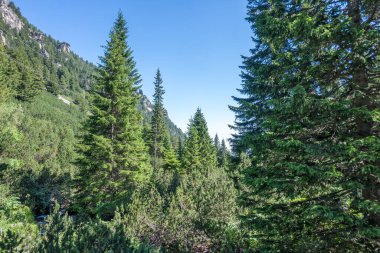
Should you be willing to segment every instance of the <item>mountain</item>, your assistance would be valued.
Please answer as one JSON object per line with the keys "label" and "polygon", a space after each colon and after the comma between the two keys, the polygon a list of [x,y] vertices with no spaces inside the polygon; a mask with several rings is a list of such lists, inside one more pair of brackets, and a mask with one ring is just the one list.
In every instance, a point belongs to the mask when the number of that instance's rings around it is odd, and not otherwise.
{"label": "mountain", "polygon": [[[88,93],[93,86],[96,66],[80,57],[72,51],[69,42],[59,41],[46,34],[33,25],[29,23],[27,19],[23,17],[19,8],[7,0],[0,0],[0,43],[5,46],[5,52],[1,52],[3,57],[7,57],[16,71],[16,75],[20,79],[18,83],[24,79],[38,77],[38,84],[42,85],[45,90],[53,95],[67,105],[74,105],[79,107],[81,111],[86,111],[88,104]],[[152,114],[152,104],[140,89],[139,93],[141,96],[140,108],[144,117],[144,122],[150,122],[150,118]],[[184,133],[167,117],[167,122],[171,135],[175,140],[180,139],[184,139]]]}

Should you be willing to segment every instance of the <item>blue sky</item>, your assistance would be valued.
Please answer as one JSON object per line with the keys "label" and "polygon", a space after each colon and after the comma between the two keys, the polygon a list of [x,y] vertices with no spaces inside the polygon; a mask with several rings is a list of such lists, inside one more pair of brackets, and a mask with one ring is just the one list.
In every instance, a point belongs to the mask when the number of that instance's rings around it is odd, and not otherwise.
{"label": "blue sky", "polygon": [[197,107],[201,108],[207,120],[210,134],[213,138],[216,132],[222,138],[228,138],[232,132],[228,127],[234,120],[234,115],[227,106],[233,104],[232,95],[238,95],[236,88],[240,87],[240,75],[241,55],[247,55],[252,47],[251,32],[248,24],[245,20],[247,0],[241,0],[109,0],[105,1],[93,0],[67,0],[63,1],[43,0],[34,1],[26,0],[14,0],[15,4],[20,8],[24,16],[33,24],[43,31],[56,39],[70,43],[73,51],[82,57],[94,63],[98,63],[98,56],[103,55],[103,50],[101,45],[105,45],[110,30],[119,10],[123,12],[127,21],[129,30],[129,44],[133,50],[138,69],[143,79],[143,91],[151,100],[153,92],[153,82],[156,69],[160,68],[163,78],[166,92],[164,102],[170,117],[182,130],[186,131],[189,119],[195,112]]}

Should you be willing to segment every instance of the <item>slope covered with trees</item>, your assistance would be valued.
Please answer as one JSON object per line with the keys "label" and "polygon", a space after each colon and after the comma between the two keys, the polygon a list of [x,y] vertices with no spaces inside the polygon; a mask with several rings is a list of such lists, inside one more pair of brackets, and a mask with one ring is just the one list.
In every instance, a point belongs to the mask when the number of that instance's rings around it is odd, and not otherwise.
{"label": "slope covered with trees", "polygon": [[248,19],[252,29],[254,45],[250,56],[243,57],[241,96],[235,98],[236,105],[230,107],[236,116],[231,152],[227,147],[226,141],[209,135],[206,117],[198,107],[190,119],[186,135],[171,122],[165,107],[165,74],[157,70],[153,85],[155,89],[153,104],[140,92],[141,79],[129,45],[126,21],[120,11],[111,30],[100,65],[96,67],[84,61],[70,51],[68,44],[58,42],[33,27],[13,4],[0,0],[0,13],[7,12],[0,20],[0,252],[380,252],[380,246],[380,140],[379,136],[380,38],[380,4],[371,0],[350,0],[326,1],[248,0]]}
{"label": "slope covered with trees", "polygon": [[[159,70],[156,75],[154,100],[152,105],[139,90],[141,80],[133,59],[132,51],[128,45],[126,23],[121,13],[117,17],[98,68],[85,62],[69,50],[67,43],[60,43],[42,33],[27,22],[15,6],[2,1],[1,4],[18,17],[22,27],[14,27],[5,20],[1,20],[4,40],[0,45],[0,52],[5,56],[0,58],[1,101],[0,108],[0,246],[1,252],[102,252],[106,251],[149,252],[164,250],[173,251],[208,251],[238,247],[225,232],[238,231],[239,225],[234,185],[224,168],[217,167],[217,152],[208,133],[206,121],[199,108],[188,126],[197,133],[187,138],[168,118],[164,105],[164,84]],[[199,164],[192,166],[190,144],[196,141]]]}

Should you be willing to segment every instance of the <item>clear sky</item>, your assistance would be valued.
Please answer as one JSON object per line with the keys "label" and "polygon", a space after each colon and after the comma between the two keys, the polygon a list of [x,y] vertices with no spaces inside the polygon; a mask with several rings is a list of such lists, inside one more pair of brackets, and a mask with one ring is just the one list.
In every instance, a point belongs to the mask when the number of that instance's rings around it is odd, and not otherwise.
{"label": "clear sky", "polygon": [[46,33],[58,40],[67,42],[71,45],[71,49],[81,57],[94,63],[98,63],[98,56],[103,55],[103,49],[100,45],[105,45],[110,30],[119,10],[124,13],[129,29],[129,44],[134,52],[134,57],[139,71],[143,79],[143,91],[151,100],[153,93],[153,82],[156,69],[160,68],[163,77],[165,90],[164,103],[173,122],[186,132],[189,119],[195,112],[197,107],[201,108],[207,120],[210,134],[213,138],[216,132],[222,138],[229,138],[231,131],[228,127],[234,120],[234,115],[227,106],[233,104],[232,95],[238,95],[236,88],[240,87],[239,67],[242,62],[241,55],[248,55],[249,49],[252,48],[251,33],[248,23],[245,21],[247,0],[109,0],[105,1],[95,0],[67,0],[63,1],[53,0],[14,0],[15,4],[20,8],[24,16],[33,24]]}

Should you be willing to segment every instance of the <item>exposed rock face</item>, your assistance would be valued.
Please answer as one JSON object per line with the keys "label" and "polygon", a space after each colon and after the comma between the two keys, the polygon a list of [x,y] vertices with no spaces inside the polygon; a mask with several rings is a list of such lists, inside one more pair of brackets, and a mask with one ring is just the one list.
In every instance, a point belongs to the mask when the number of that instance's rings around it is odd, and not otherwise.
{"label": "exposed rock face", "polygon": [[66,53],[70,53],[71,51],[70,46],[71,45],[66,42],[63,42],[59,44],[58,48],[61,52]]}
{"label": "exposed rock face", "polygon": [[31,33],[30,37],[35,41],[38,43],[39,47],[41,50],[42,55],[47,58],[50,56],[45,47],[45,35],[43,33],[39,32],[30,31]]}
{"label": "exposed rock face", "polygon": [[44,41],[45,37],[43,33],[37,32],[35,32],[31,31],[31,38],[37,42],[41,50],[44,46]]}
{"label": "exposed rock face", "polygon": [[141,103],[142,108],[149,112],[152,112],[153,110],[153,106],[152,104],[147,97],[143,94],[142,90],[138,90],[137,92],[141,97],[140,103]]}
{"label": "exposed rock face", "polygon": [[4,44],[2,45],[7,45],[6,36],[5,38],[5,34],[1,29],[0,32],[0,43]]}
{"label": "exposed rock face", "polygon": [[13,29],[15,29],[19,32],[23,28],[24,24],[23,23],[17,15],[9,6],[9,1],[7,0],[0,0],[0,16],[4,21],[7,24]]}
{"label": "exposed rock face", "polygon": [[42,54],[45,58],[49,58],[50,56],[48,52],[45,48],[42,48]]}

